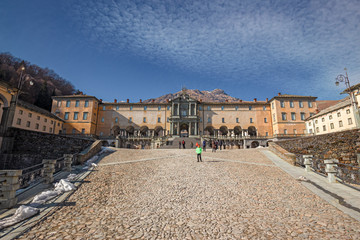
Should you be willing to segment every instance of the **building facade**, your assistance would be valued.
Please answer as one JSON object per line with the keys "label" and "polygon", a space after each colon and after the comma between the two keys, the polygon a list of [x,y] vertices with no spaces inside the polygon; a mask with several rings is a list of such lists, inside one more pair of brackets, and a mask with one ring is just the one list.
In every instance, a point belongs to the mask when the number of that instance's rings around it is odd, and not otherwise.
{"label": "building facade", "polygon": [[271,138],[284,135],[290,137],[303,135],[306,129],[305,119],[316,112],[316,97],[291,95],[278,95],[270,100],[262,101],[248,101],[228,102],[204,102],[200,100],[191,98],[184,90],[181,95],[164,103],[157,103],[153,101],[148,103],[139,102],[135,103],[125,102],[103,102],[94,96],[82,95],[61,96],[53,97],[52,113],[65,120],[63,132],[67,134],[76,134],[95,135],[105,137],[151,137],[174,136],[189,136],[230,137],[260,137]]}

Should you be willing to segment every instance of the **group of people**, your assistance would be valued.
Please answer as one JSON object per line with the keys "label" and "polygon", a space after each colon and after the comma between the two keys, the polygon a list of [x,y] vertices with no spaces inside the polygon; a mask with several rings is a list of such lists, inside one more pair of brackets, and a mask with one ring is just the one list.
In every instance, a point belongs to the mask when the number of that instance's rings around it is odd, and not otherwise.
{"label": "group of people", "polygon": [[[205,139],[202,143],[202,148],[201,145],[198,143],[196,143],[196,150],[197,158],[197,162],[202,162],[202,158],[201,155],[202,151],[206,151],[207,143],[207,142]],[[215,151],[219,149],[221,150],[226,147],[224,142],[221,140],[213,140],[209,143],[211,150],[212,148],[212,152],[217,152]],[[179,141],[179,149],[183,148],[184,149],[186,148],[186,144],[185,140],[181,140],[183,141]],[[193,144],[191,141],[191,146],[189,147],[193,148]]]}

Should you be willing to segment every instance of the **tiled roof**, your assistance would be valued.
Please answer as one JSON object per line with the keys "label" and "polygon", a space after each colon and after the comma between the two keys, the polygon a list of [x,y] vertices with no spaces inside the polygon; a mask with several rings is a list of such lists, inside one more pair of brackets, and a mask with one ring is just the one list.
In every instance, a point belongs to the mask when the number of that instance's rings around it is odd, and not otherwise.
{"label": "tiled roof", "polygon": [[319,100],[321,101],[316,101],[317,105],[317,109],[320,111],[321,111],[340,102],[341,101],[343,100]]}
{"label": "tiled roof", "polygon": [[85,95],[81,94],[83,95],[70,95],[56,96],[52,96],[52,99],[56,99],[71,98],[93,98],[97,100],[97,101],[101,101],[99,100],[94,96],[89,95]]}
{"label": "tiled roof", "polygon": [[[356,89],[359,89],[360,87],[360,83],[357,84],[350,87],[350,91],[352,91]],[[342,93],[342,94],[350,92],[349,91],[349,89],[345,89]]]}
{"label": "tiled roof", "polygon": [[289,98],[303,98],[308,99],[310,98],[314,100],[318,97],[308,96],[295,95],[287,94],[280,94],[282,95],[278,95],[274,97],[271,99],[269,100],[272,101],[274,99]]}
{"label": "tiled roof", "polygon": [[337,110],[345,107],[351,105],[351,102],[350,97],[347,97],[341,100],[336,104],[324,109],[318,113],[313,116],[308,118],[309,119],[313,119],[315,118],[326,114]]}
{"label": "tiled roof", "polygon": [[29,103],[21,100],[18,100],[16,104],[20,106],[36,112],[49,117],[52,118],[56,119],[60,121],[64,121],[63,120],[50,112],[46,110]]}

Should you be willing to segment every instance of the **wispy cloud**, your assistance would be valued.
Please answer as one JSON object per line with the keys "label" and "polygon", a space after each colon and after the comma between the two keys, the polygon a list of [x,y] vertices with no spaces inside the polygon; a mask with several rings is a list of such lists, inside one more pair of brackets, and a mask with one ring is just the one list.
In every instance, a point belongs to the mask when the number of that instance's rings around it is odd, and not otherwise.
{"label": "wispy cloud", "polygon": [[288,82],[288,88],[301,86],[300,82],[331,89],[334,78],[345,65],[356,76],[360,76],[360,2],[356,0],[296,1],[237,1],[216,0],[168,1],[155,0],[139,1],[93,0],[95,1],[78,1],[73,8],[73,13],[81,29],[99,48],[106,49],[120,53],[125,51],[160,65],[173,66],[188,71],[205,74],[224,81],[231,80],[253,79],[265,84],[270,84],[269,79],[274,84]]}

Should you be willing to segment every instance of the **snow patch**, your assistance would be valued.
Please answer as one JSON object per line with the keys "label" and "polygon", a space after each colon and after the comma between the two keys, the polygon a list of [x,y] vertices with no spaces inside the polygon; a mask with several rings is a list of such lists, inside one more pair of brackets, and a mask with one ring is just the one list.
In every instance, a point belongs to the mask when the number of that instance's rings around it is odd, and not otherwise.
{"label": "snow patch", "polygon": [[18,208],[13,216],[0,220],[0,229],[10,226],[24,220],[33,216],[39,213],[40,211],[39,209],[32,207],[23,205]]}
{"label": "snow patch", "polygon": [[35,196],[32,202],[32,203],[39,204],[43,204],[49,200],[50,200],[55,197],[59,195],[60,194],[56,191],[52,190],[47,190],[49,191],[45,191]]}
{"label": "snow patch", "polygon": [[75,184],[70,183],[69,180],[65,179],[61,179],[58,183],[55,184],[55,188],[54,190],[60,194],[60,193],[74,190],[77,188],[73,185]]}

